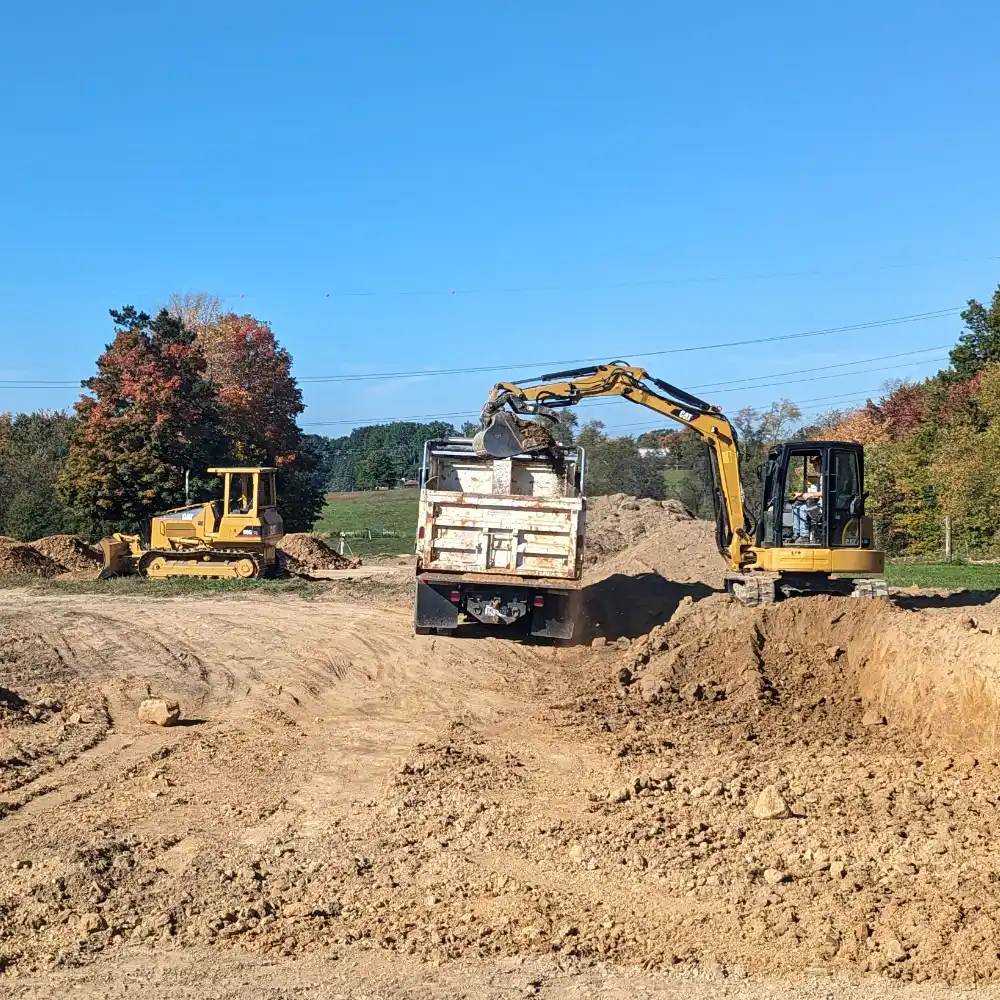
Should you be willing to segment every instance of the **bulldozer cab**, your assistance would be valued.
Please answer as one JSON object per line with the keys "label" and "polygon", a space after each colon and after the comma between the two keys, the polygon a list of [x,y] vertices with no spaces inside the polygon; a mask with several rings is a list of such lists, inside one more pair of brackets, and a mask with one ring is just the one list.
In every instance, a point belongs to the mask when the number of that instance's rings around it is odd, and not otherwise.
{"label": "bulldozer cab", "polygon": [[771,449],[762,472],[762,515],[757,527],[756,545],[762,548],[872,548],[870,521],[865,516],[865,494],[863,484],[863,447],[856,443],[811,441],[785,444]]}
{"label": "bulldozer cab", "polygon": [[221,515],[257,518],[263,510],[276,508],[275,469],[268,467],[234,467],[232,468],[211,468],[209,472],[220,476],[223,480],[223,498],[221,504]]}

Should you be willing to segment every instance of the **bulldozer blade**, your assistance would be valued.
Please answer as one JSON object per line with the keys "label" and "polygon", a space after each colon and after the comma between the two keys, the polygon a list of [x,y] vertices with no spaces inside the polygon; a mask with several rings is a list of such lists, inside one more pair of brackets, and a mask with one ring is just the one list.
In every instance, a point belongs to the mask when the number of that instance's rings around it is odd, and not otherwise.
{"label": "bulldozer blade", "polygon": [[493,415],[488,426],[476,433],[473,439],[473,450],[481,457],[507,458],[534,451],[542,450],[552,445],[551,437],[538,424],[520,420],[508,411],[501,411]]}
{"label": "bulldozer blade", "polygon": [[129,542],[115,537],[106,537],[101,539],[100,543],[104,560],[98,579],[107,579],[111,577],[131,574],[134,569]]}

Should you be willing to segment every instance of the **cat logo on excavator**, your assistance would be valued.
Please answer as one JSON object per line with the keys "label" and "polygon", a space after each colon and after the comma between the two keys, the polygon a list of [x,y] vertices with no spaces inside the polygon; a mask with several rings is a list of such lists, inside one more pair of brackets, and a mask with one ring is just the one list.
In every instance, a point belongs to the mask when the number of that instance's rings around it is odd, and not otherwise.
{"label": "cat logo on excavator", "polygon": [[223,479],[223,499],[168,510],[150,519],[147,537],[117,533],[100,541],[104,559],[100,578],[137,574],[153,578],[189,577],[247,579],[276,575],[278,569],[277,546],[284,534],[282,519],[276,508],[275,469],[271,467],[224,467],[207,470]]}

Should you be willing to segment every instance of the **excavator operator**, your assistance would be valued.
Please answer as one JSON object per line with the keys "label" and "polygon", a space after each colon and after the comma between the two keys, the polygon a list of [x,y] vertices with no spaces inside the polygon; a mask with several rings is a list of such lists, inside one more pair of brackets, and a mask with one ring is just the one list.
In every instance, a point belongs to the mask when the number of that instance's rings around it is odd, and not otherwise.
{"label": "excavator operator", "polygon": [[789,499],[791,507],[793,535],[792,541],[797,544],[813,544],[815,540],[815,526],[822,521],[822,470],[820,456],[808,457],[803,464],[803,488],[799,491],[790,493]]}

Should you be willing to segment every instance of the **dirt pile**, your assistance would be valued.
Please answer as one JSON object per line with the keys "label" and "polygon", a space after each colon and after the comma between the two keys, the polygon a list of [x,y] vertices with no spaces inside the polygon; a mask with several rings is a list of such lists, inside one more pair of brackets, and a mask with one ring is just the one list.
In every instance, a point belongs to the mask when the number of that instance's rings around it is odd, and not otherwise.
{"label": "dirt pile", "polygon": [[[413,638],[407,606],[364,608],[325,598],[143,599],[13,596],[0,609],[0,672],[11,684],[12,723],[0,731],[0,893],[0,981],[94,965],[94,981],[117,961],[156,969],[170,953],[214,967],[238,966],[248,952],[275,962],[305,954],[346,966],[362,953],[470,967],[547,955],[566,967],[674,969],[698,977],[800,976],[808,970],[965,984],[999,980],[1000,871],[995,834],[1000,775],[989,741],[999,715],[997,638],[972,625],[967,607],[934,614],[876,601],[818,597],[749,610],[712,593],[701,600],[677,599],[673,618],[644,635],[600,648],[543,648],[485,639]],[[181,699],[191,725],[137,730],[134,707],[150,690]],[[84,739],[105,741],[90,758],[78,759]],[[51,702],[33,724],[23,713]]]}
{"label": "dirt pile", "polygon": [[27,544],[53,562],[60,568],[60,572],[85,575],[91,575],[101,568],[103,560],[100,548],[73,534],[59,534],[45,537]]}
{"label": "dirt pile", "polygon": [[588,497],[586,547],[585,558],[587,565],[594,565],[631,546],[647,533],[667,523],[692,519],[692,515],[677,501],[635,497],[624,494]]}
{"label": "dirt pile", "polygon": [[62,570],[60,566],[28,543],[2,541],[0,545],[0,576],[23,576],[27,575],[43,577],[57,576]]}
{"label": "dirt pile", "polygon": [[285,569],[293,575],[307,576],[317,571],[356,568],[362,565],[360,558],[348,558],[338,553],[318,536],[307,533],[292,533],[284,536],[278,546],[279,557]]}
{"label": "dirt pile", "polygon": [[4,537],[0,538],[0,576],[16,576],[31,575],[43,577],[70,576],[77,578],[93,578],[103,562],[100,549],[78,536],[70,534],[57,534],[29,542],[22,542]]}
{"label": "dirt pile", "polygon": [[588,577],[595,579],[615,573],[636,577],[644,573],[655,573],[677,583],[701,583],[717,589],[722,587],[725,567],[716,547],[713,523],[696,519],[676,500],[659,501],[617,494],[612,496],[592,498],[589,502],[587,524],[586,559],[589,568]]}

